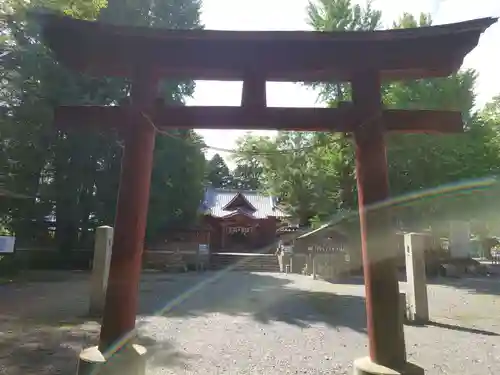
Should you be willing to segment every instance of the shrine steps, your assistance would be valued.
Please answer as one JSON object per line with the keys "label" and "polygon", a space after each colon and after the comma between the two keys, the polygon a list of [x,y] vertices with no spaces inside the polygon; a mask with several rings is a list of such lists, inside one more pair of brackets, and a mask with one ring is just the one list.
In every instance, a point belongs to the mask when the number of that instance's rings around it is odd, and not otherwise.
{"label": "shrine steps", "polygon": [[277,256],[270,254],[242,253],[212,253],[210,259],[210,268],[216,270],[226,269],[233,271],[243,271],[266,272],[279,272],[279,265]]}

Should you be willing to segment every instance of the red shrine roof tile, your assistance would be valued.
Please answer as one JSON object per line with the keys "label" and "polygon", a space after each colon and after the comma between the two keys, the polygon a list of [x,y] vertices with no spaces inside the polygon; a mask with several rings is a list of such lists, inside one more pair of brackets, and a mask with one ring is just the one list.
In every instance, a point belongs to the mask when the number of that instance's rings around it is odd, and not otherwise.
{"label": "red shrine roof tile", "polygon": [[308,81],[349,80],[359,70],[378,70],[385,79],[401,79],[446,76],[459,69],[465,56],[477,45],[480,35],[495,22],[496,18],[485,18],[452,24],[407,29],[372,31],[338,32],[284,31],[226,31],[204,30],[167,30],[138,27],[115,26],[96,22],[77,20],[66,17],[45,14],[38,17],[42,25],[42,34],[60,61],[73,69],[95,75],[116,76],[132,76],[140,66],[155,70],[161,75],[170,78],[208,79],[215,80],[243,80],[249,72],[262,76],[268,81]]}

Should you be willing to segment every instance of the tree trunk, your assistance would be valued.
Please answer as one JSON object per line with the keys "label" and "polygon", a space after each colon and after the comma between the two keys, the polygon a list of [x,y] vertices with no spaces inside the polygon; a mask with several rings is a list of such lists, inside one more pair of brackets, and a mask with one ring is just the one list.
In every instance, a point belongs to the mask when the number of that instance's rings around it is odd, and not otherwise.
{"label": "tree trunk", "polygon": [[70,136],[63,138],[61,133],[55,149],[55,168],[56,202],[56,238],[58,249],[63,253],[71,251],[77,243],[78,237],[78,219],[76,213],[76,197],[78,193],[79,182],[76,173],[81,173],[73,158],[78,151],[72,150],[72,140]]}

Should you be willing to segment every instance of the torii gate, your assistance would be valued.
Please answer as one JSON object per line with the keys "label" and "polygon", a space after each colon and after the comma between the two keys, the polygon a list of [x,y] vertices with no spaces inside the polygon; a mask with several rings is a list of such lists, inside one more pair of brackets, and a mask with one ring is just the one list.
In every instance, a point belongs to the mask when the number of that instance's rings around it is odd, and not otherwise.
{"label": "torii gate", "polygon": [[[128,77],[133,81],[131,104],[120,107],[58,107],[55,120],[58,127],[100,125],[117,128],[125,140],[111,264],[99,349],[103,353],[122,342],[124,337],[135,328],[137,298],[147,211],[155,134],[151,121],[160,129],[178,128],[271,129],[338,131],[354,133],[356,163],[370,356],[355,363],[356,374],[423,373],[421,369],[406,362],[403,327],[398,311],[399,293],[395,262],[395,248],[387,210],[368,210],[368,206],[387,200],[389,193],[384,136],[385,131],[450,133],[463,131],[460,113],[443,111],[383,110],[380,89],[381,81],[446,76],[458,70],[465,55],[475,47],[480,36],[497,19],[487,18],[447,25],[398,30],[363,32],[249,32],[190,30],[165,30],[114,26],[44,14],[40,18],[45,40],[62,63],[75,70],[93,75]],[[157,85],[161,77],[175,79],[243,80],[242,103],[241,107],[198,107],[156,105]],[[350,81],[352,85],[352,105],[336,108],[267,108],[266,103],[266,81],[314,82]],[[124,373],[132,373],[129,366]]]}

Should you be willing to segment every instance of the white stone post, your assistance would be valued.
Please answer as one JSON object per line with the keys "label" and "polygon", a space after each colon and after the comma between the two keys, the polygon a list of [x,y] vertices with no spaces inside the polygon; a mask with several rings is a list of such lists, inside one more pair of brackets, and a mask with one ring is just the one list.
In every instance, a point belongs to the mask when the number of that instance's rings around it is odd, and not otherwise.
{"label": "white stone post", "polygon": [[316,274],[317,270],[317,265],[316,254],[313,254],[312,257],[312,277],[315,281],[317,278]]}
{"label": "white stone post", "polygon": [[425,241],[426,235],[417,233],[408,233],[404,235],[405,256],[407,283],[406,299],[407,307],[407,318],[409,322],[424,324],[428,322],[429,314],[426,279],[425,258]]}
{"label": "white stone post", "polygon": [[450,225],[449,244],[451,257],[455,259],[458,258],[466,258],[470,257],[471,250],[470,237],[470,226],[469,222],[465,221],[451,221]]}
{"label": "white stone post", "polygon": [[94,253],[92,269],[90,280],[90,304],[89,311],[91,315],[100,315],[103,313],[110,265],[113,237],[113,228],[109,226],[103,226],[96,228],[95,232]]}

